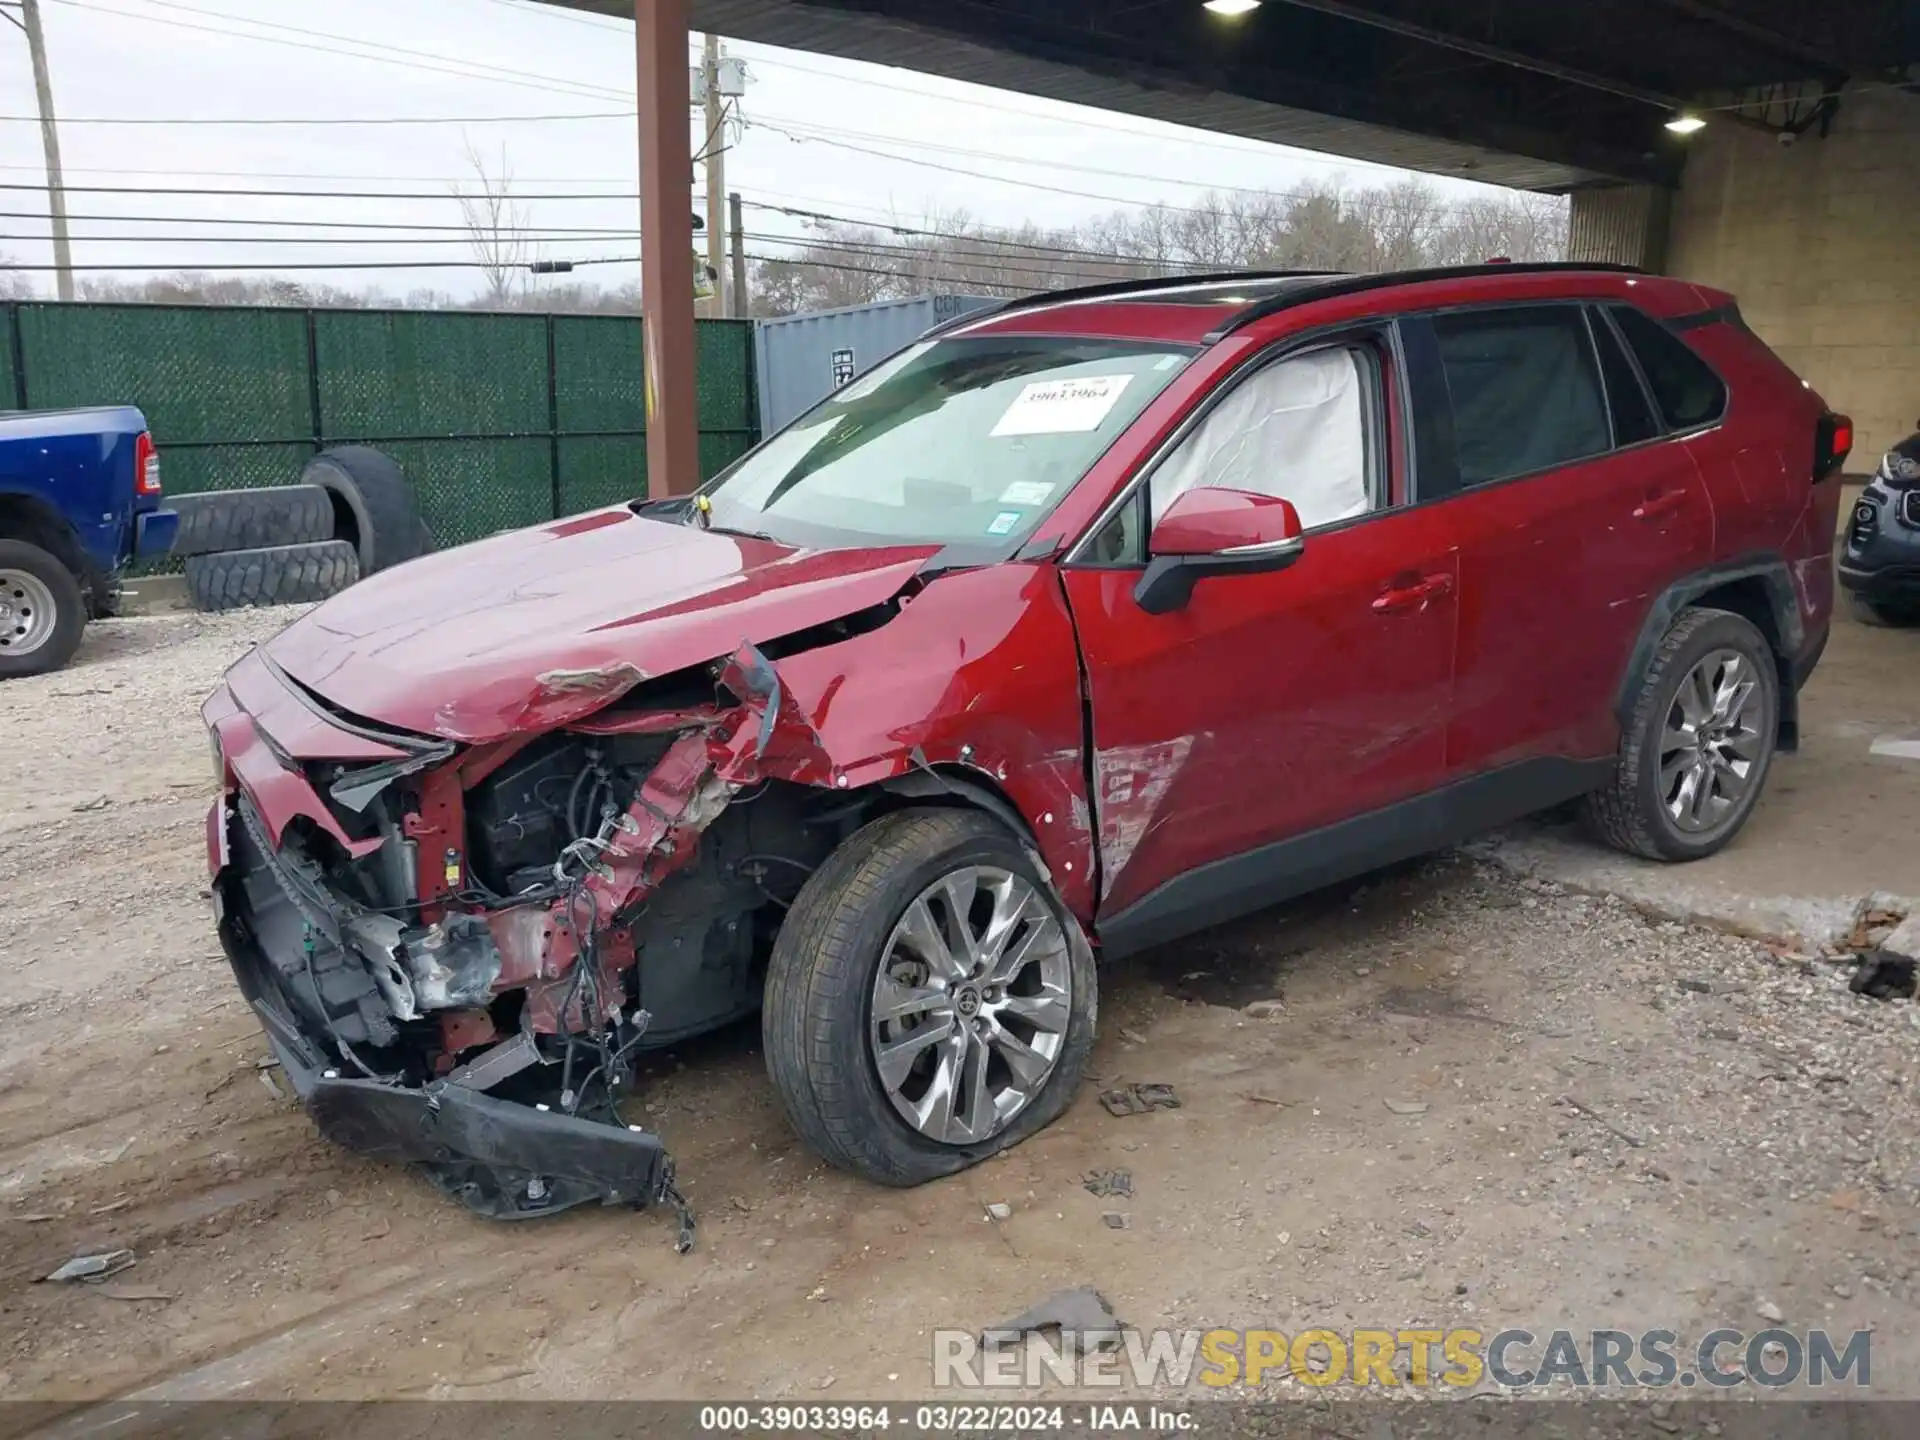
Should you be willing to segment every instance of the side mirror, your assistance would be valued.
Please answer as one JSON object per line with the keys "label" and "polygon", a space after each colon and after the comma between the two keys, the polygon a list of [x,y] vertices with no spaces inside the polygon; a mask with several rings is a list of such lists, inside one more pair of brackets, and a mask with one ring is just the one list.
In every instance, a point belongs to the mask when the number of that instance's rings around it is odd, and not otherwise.
{"label": "side mirror", "polygon": [[1165,614],[1186,605],[1196,581],[1207,576],[1276,572],[1292,565],[1305,552],[1302,526],[1295,506],[1288,500],[1250,492],[1216,488],[1196,488],[1176,497],[1153,527],[1149,539],[1150,562],[1133,591],[1136,602],[1149,614]]}

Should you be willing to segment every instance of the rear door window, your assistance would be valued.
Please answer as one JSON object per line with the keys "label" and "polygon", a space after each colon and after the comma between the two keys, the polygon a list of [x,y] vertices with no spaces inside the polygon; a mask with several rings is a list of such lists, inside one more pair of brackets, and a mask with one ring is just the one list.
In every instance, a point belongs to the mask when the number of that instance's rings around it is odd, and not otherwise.
{"label": "rear door window", "polygon": [[[1572,304],[1510,307],[1435,315],[1430,322],[1449,404],[1459,487],[1470,487],[1569,464],[1607,451],[1611,444],[1608,413],[1591,338],[1581,308]],[[1420,499],[1434,499],[1431,485],[1423,484]]]}
{"label": "rear door window", "polygon": [[1727,406],[1727,388],[1707,363],[1665,326],[1631,305],[1614,305],[1607,308],[1643,371],[1667,427],[1672,430],[1694,430],[1718,421]]}
{"label": "rear door window", "polygon": [[1603,314],[1595,310],[1590,316],[1613,424],[1615,445],[1622,447],[1638,444],[1661,435],[1666,427],[1654,412],[1642,382],[1616,333]]}

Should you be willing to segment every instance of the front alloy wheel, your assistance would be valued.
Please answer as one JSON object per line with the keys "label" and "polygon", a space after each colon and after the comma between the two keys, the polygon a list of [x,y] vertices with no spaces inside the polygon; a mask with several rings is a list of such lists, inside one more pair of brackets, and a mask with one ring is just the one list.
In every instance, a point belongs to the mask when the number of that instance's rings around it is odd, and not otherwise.
{"label": "front alloy wheel", "polygon": [[1071,1016],[1072,986],[1065,931],[1031,883],[1005,869],[967,865],[928,885],[911,903],[890,936],[872,988],[869,1049],[881,1083],[894,1109],[920,1134],[945,1145],[973,1144],[994,1136],[1027,1106],[1054,1072]]}
{"label": "front alloy wheel", "polygon": [[761,1028],[769,1076],[783,1109],[808,1145],[831,1163],[887,1185],[915,1185],[964,1168],[1036,1133],[1067,1109],[1085,1072],[1093,1041],[1098,987],[1091,946],[1052,890],[1028,840],[994,817],[972,809],[928,807],[886,813],[849,837],[804,885],[782,922],[769,965]]}

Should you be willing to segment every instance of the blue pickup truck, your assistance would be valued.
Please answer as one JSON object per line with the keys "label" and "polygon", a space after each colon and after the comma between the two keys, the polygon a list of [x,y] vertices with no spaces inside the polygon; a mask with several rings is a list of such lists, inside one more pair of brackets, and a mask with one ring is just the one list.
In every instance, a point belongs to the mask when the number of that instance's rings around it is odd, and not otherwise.
{"label": "blue pickup truck", "polygon": [[172,545],[178,516],[163,507],[158,455],[141,411],[124,406],[54,411],[0,412],[0,680],[51,671],[65,664],[79,644],[86,620],[111,614],[118,603],[120,573],[131,560],[165,555]]}

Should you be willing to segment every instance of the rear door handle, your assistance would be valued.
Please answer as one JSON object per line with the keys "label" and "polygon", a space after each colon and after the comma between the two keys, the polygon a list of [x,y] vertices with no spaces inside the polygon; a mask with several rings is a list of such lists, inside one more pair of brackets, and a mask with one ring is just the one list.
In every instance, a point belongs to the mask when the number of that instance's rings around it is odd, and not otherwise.
{"label": "rear door handle", "polygon": [[1392,585],[1385,589],[1371,604],[1375,612],[1385,614],[1425,608],[1429,601],[1449,594],[1454,586],[1451,573],[1441,572],[1422,577],[1409,583]]}
{"label": "rear door handle", "polygon": [[1685,490],[1671,490],[1647,497],[1632,513],[1632,517],[1643,522],[1656,520],[1667,516],[1685,503],[1686,495]]}

